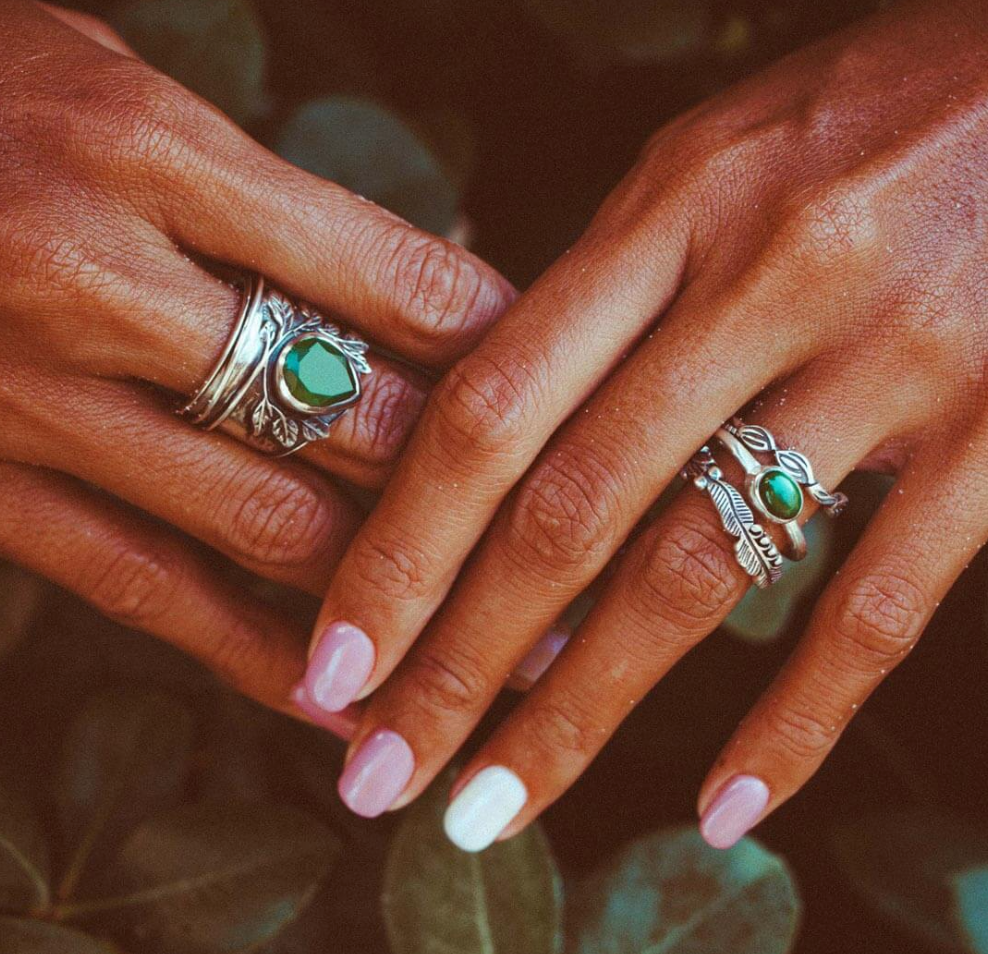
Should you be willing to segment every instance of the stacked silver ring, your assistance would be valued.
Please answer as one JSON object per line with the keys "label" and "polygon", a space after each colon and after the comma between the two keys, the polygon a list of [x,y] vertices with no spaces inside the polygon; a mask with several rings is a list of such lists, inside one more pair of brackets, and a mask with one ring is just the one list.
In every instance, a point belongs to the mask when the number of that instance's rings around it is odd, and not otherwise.
{"label": "stacked silver ring", "polygon": [[[804,505],[804,490],[832,517],[840,514],[848,502],[846,495],[827,491],[815,478],[810,461],[798,451],[780,448],[771,433],[764,427],[743,424],[738,418],[716,431],[716,438],[732,455],[744,470],[747,499],[738,489],[726,482],[708,446],[701,448],[684,471],[684,476],[709,493],[726,531],[736,538],[735,553],[739,563],[761,588],[770,585],[781,576],[782,557],[771,538],[756,520],[753,509],[771,522],[781,525],[788,538],[787,556],[793,560],[802,560],[807,554],[806,540],[798,520]],[[759,452],[772,455],[771,463],[763,463],[754,455]]]}
{"label": "stacked silver ring", "polygon": [[213,370],[201,388],[179,413],[203,430],[223,429],[251,446],[271,455],[285,456],[327,436],[333,422],[361,397],[361,377],[372,372],[365,356],[369,345],[352,335],[346,335],[307,303],[295,302],[267,284],[260,275],[244,276],[242,305],[229,338]]}

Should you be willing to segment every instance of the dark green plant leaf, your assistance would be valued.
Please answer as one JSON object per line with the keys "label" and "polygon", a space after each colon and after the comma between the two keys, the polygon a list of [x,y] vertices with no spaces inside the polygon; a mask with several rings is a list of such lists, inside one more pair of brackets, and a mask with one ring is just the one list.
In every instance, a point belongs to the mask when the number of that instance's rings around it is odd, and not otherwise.
{"label": "dark green plant leaf", "polygon": [[800,904],[792,877],[784,862],[751,839],[744,839],[727,852],[708,847],[694,827],[656,833],[633,843],[603,869],[581,884],[571,906],[570,949],[575,954],[781,954],[790,950],[798,927]]}
{"label": "dark green plant leaf", "polygon": [[564,37],[590,62],[600,57],[658,61],[676,58],[695,52],[706,43],[712,24],[711,4],[702,0],[527,0],[528,4],[547,26]]}
{"label": "dark green plant leaf", "polygon": [[49,900],[49,862],[48,849],[31,808],[23,798],[6,788],[0,788],[0,910],[18,913],[45,908]]}
{"label": "dark green plant leaf", "polygon": [[963,872],[953,879],[961,930],[967,938],[972,949],[979,954],[988,954],[988,865]]}
{"label": "dark green plant leaf", "polygon": [[337,183],[401,216],[419,227],[436,234],[447,234],[454,225],[458,206],[457,192],[435,158],[417,137],[398,118],[370,101],[347,97],[334,97],[308,102],[288,121],[279,138],[276,150],[283,158],[308,171]]}
{"label": "dark green plant leaf", "polygon": [[266,41],[258,18],[249,0],[130,0],[116,11],[114,24],[131,45],[150,63],[217,106],[238,123],[242,124],[266,111],[265,82]]}
{"label": "dark green plant leaf", "polygon": [[63,907],[60,916],[117,939],[122,946],[148,954],[234,954],[251,951],[274,937],[304,909],[339,855],[339,840],[318,822],[302,812],[287,807],[246,803],[209,802],[177,809],[145,822],[128,838],[103,882],[104,898]]}
{"label": "dark green plant leaf", "polygon": [[818,515],[804,527],[809,553],[801,562],[787,564],[785,571],[777,583],[766,589],[752,587],[723,623],[723,629],[748,642],[762,643],[771,641],[783,634],[794,613],[808,596],[814,593],[826,574],[830,561],[836,530],[834,523],[824,515]]}
{"label": "dark green plant leaf", "polygon": [[116,948],[79,932],[47,922],[0,917],[0,954],[118,954]]}
{"label": "dark green plant leaf", "polygon": [[924,809],[865,818],[836,830],[834,838],[835,853],[852,886],[886,918],[930,945],[948,950],[985,952],[984,939],[988,926],[988,890],[985,883],[988,867],[988,830]]}
{"label": "dark green plant leaf", "polygon": [[154,692],[138,693],[120,692],[93,697],[76,718],[68,733],[53,795],[69,850],[58,893],[63,899],[74,895],[88,873],[101,866],[138,823],[165,808],[179,804],[184,794],[191,766],[194,721],[188,709],[171,697]]}
{"label": "dark green plant leaf", "polygon": [[451,778],[447,773],[405,813],[391,847],[385,874],[383,909],[393,954],[551,954],[562,949],[561,884],[544,835],[537,824],[514,838],[497,844],[478,854],[467,854],[451,844],[441,828]]}

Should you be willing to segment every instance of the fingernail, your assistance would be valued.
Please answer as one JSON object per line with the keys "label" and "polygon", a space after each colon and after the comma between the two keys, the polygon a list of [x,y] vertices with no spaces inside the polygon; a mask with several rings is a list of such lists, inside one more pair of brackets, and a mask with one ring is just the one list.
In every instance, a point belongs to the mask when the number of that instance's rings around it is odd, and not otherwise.
{"label": "fingernail", "polygon": [[753,776],[739,775],[730,780],[717,794],[704,813],[699,827],[703,838],[713,847],[723,849],[730,848],[758,822],[769,800],[769,789],[761,779]]}
{"label": "fingernail", "polygon": [[476,852],[488,847],[518,814],[527,801],[527,791],[525,785],[515,773],[505,767],[495,765],[483,769],[474,776],[447,808],[444,818],[444,829],[449,839],[463,851]]}
{"label": "fingernail", "polygon": [[406,740],[398,733],[388,730],[380,730],[369,737],[361,746],[347,765],[339,780],[338,789],[341,798],[351,811],[366,818],[374,818],[386,811],[404,791],[414,771],[414,755]]}
{"label": "fingernail", "polygon": [[334,622],[324,631],[312,654],[303,680],[306,692],[312,704],[327,712],[339,712],[353,702],[366,683],[373,668],[375,657],[374,645],[366,634],[357,627],[345,622]]}
{"label": "fingernail", "polygon": [[538,680],[548,669],[567,643],[570,636],[569,632],[559,629],[554,629],[545,634],[513,672],[513,681],[518,688],[527,689],[534,685]]}

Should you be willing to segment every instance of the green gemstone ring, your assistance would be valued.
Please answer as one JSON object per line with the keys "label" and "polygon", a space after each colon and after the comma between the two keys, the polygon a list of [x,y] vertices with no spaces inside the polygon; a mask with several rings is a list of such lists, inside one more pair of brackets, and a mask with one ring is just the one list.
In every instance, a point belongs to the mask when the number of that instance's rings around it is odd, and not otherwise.
{"label": "green gemstone ring", "polygon": [[366,355],[369,345],[352,335],[346,334],[305,302],[296,302],[267,284],[260,275],[243,278],[244,301],[225,349],[207,381],[180,413],[204,430],[223,428],[257,449],[280,457],[293,453],[309,443],[327,437],[332,423],[361,397],[361,377],[372,373]]}

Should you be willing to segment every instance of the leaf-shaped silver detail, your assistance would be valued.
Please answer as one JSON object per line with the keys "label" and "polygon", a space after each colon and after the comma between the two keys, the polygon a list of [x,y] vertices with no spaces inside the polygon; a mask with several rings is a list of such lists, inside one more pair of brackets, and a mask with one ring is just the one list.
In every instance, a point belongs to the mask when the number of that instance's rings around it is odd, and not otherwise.
{"label": "leaf-shaped silver detail", "polygon": [[784,470],[799,483],[805,486],[815,482],[811,464],[807,458],[799,452],[791,450],[777,450],[775,454],[776,460],[780,467]]}
{"label": "leaf-shaped silver detail", "polygon": [[256,404],[250,418],[252,430],[254,436],[260,436],[263,432],[268,420],[270,408],[266,401],[262,400]]}
{"label": "leaf-shaped silver detail", "polygon": [[331,423],[318,418],[312,418],[302,422],[302,435],[303,439],[309,442],[321,440],[328,436],[330,429]]}
{"label": "leaf-shaped silver detail", "polygon": [[781,574],[781,555],[772,540],[760,525],[755,522],[751,509],[738,490],[729,484],[708,475],[706,488],[720,516],[725,530],[737,539],[734,549],[739,565],[761,586],[766,586],[776,581]]}
{"label": "leaf-shaped silver detail", "polygon": [[356,369],[361,373],[367,374],[371,373],[371,368],[365,356],[369,346],[365,342],[354,339],[339,339],[338,344],[341,349]]}
{"label": "leaf-shaped silver detail", "polygon": [[737,436],[753,451],[773,452],[777,446],[773,437],[766,429],[755,425],[744,425],[736,429]]}

